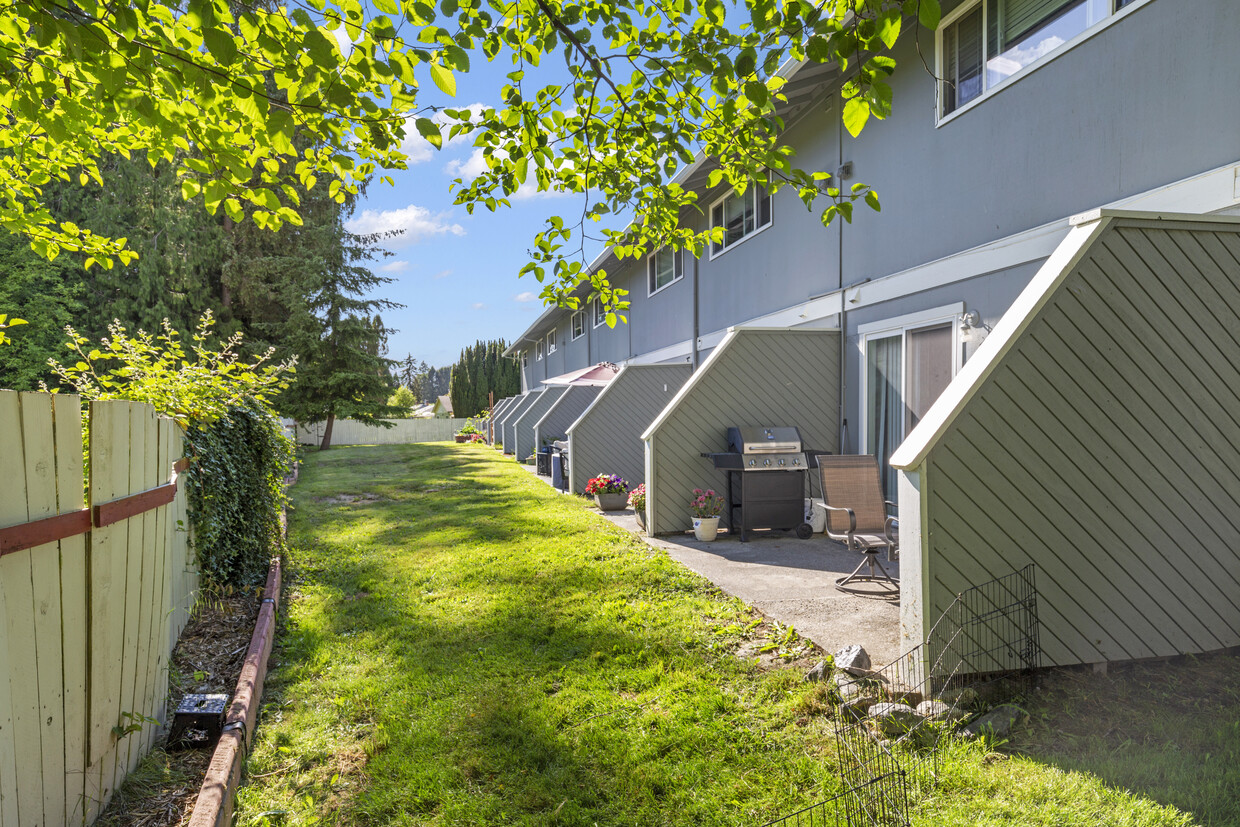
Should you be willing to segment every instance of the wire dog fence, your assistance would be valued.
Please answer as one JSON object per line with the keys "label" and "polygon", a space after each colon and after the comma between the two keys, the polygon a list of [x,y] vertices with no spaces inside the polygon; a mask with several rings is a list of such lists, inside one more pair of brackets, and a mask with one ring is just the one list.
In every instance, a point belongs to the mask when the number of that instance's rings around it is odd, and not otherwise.
{"label": "wire dog fence", "polygon": [[931,786],[937,777],[939,748],[961,722],[979,711],[1031,694],[1041,657],[1034,565],[961,592],[936,621],[927,640],[881,670],[860,670],[837,682],[840,699],[835,721],[840,794],[768,823],[762,827],[908,827],[913,796]]}

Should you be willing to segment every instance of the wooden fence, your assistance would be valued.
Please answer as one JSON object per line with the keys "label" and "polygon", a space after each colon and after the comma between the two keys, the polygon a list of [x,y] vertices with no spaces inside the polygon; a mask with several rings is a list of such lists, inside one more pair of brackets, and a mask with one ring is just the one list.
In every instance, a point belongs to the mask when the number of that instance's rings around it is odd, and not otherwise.
{"label": "wooden fence", "polygon": [[174,465],[183,455],[183,434],[171,420],[157,418],[151,405],[118,401],[91,404],[89,509],[84,502],[82,413],[77,396],[0,391],[0,827],[90,823],[103,809],[122,780],[150,748],[165,717],[169,655],[187,619],[199,578],[188,550],[185,493],[176,484]]}
{"label": "wooden fence", "polygon": [[[442,419],[418,419],[388,420],[393,423],[393,428],[384,428],[346,419],[334,421],[331,442],[332,446],[402,444],[442,441],[452,441],[454,436],[469,420],[463,419],[446,418]],[[299,444],[321,444],[325,423],[321,422],[307,426],[299,424],[296,429],[296,439]]]}

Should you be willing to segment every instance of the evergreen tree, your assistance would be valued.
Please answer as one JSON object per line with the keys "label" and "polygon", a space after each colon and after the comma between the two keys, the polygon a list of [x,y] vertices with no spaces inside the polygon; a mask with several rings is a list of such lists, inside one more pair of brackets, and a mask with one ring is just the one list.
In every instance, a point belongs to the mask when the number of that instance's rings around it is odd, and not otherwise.
{"label": "evergreen tree", "polygon": [[374,274],[362,264],[380,255],[375,245],[385,236],[379,234],[357,235],[344,230],[344,221],[351,212],[353,203],[349,201],[335,212],[334,222],[320,222],[338,242],[316,246],[321,253],[315,269],[305,274],[305,308],[309,310],[282,323],[286,344],[299,358],[297,376],[291,387],[278,399],[280,411],[304,423],[326,422],[321,449],[329,449],[335,419],[348,418],[372,424],[395,412],[386,402],[394,386],[390,373],[391,360],[385,358],[388,333],[376,311],[400,306],[388,300],[363,298],[392,279]]}
{"label": "evergreen tree", "polygon": [[24,319],[29,323],[12,330],[10,343],[0,348],[0,388],[25,391],[35,390],[41,380],[55,386],[58,382],[48,364],[48,358],[66,359],[64,326],[78,323],[85,309],[81,268],[74,264],[62,261],[50,262],[31,251],[26,239],[3,233],[0,237],[0,310],[11,317]]}
{"label": "evergreen tree", "polygon": [[506,344],[503,340],[489,341],[478,341],[461,352],[461,356],[450,372],[450,391],[455,415],[459,417],[473,417],[487,409],[490,395],[498,399],[518,393],[520,386],[520,373],[516,363],[503,357]]}

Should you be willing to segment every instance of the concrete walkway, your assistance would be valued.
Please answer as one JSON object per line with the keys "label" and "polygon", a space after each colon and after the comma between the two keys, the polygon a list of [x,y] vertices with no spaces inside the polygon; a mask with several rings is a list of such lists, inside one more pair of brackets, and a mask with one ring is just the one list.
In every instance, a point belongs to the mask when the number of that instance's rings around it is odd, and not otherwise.
{"label": "concrete walkway", "polygon": [[[890,592],[876,588],[873,598],[846,594],[835,589],[834,580],[852,571],[860,556],[818,534],[808,540],[799,540],[790,532],[752,532],[747,544],[723,531],[715,542],[699,542],[691,535],[650,538],[639,531],[633,510],[599,513],[613,523],[640,536],[647,544],[667,551],[671,557],[772,618],[790,626],[829,653],[852,644],[864,645],[876,666],[892,662],[899,657],[899,601]],[[899,563],[883,561],[886,568],[897,578]]]}

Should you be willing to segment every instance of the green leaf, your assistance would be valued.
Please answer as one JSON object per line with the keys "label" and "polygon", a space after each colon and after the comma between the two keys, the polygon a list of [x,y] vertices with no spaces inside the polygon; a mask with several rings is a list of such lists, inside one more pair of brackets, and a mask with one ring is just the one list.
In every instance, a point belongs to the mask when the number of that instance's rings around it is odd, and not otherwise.
{"label": "green leaf", "polygon": [[231,65],[237,61],[238,51],[234,39],[229,31],[213,28],[206,28],[202,33],[205,45],[213,57],[223,65]]}
{"label": "green leaf", "polygon": [[763,82],[755,80],[745,82],[744,87],[745,94],[756,106],[761,107],[765,106],[768,100],[768,90]]}
{"label": "green leaf", "polygon": [[455,97],[456,93],[456,82],[453,73],[449,70],[437,64],[431,64],[430,69],[432,80],[439,89],[449,96]]}
{"label": "green leaf", "polygon": [[396,15],[400,15],[400,8],[398,3],[393,0],[372,0],[376,9],[385,14]]}
{"label": "green leaf", "polygon": [[420,135],[426,140],[438,149],[442,148],[442,137],[439,126],[432,120],[424,117],[415,119],[415,126]]}
{"label": "green leaf", "polygon": [[901,31],[902,17],[899,9],[889,9],[876,19],[877,34],[887,48],[893,49]]}
{"label": "green leaf", "polygon": [[919,0],[918,13],[919,22],[927,29],[934,30],[938,28],[941,18],[941,9],[938,0]]}
{"label": "green leaf", "polygon": [[870,107],[868,102],[858,96],[847,101],[843,108],[843,122],[845,127],[853,137],[858,137],[870,117]]}
{"label": "green leaf", "polygon": [[865,194],[865,201],[873,210],[877,212],[881,211],[881,206],[877,195],[875,191],[871,190]]}

